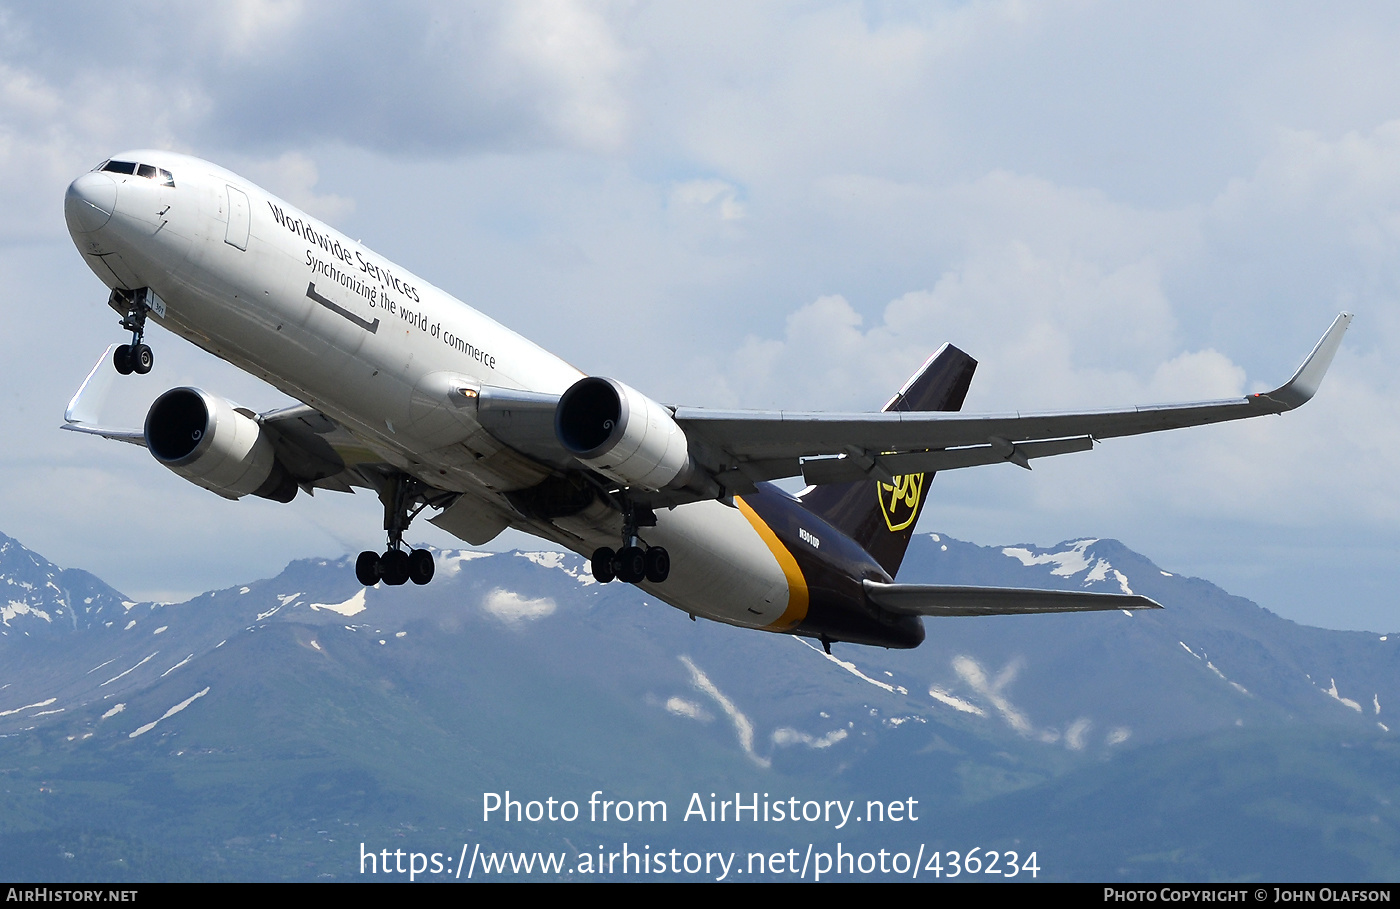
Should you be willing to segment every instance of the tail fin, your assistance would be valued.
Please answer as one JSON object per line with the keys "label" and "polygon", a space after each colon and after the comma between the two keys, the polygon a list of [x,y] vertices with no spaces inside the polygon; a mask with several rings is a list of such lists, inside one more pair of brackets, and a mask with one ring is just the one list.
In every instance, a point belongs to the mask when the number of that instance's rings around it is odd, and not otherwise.
{"label": "tail fin", "polygon": [[[893,577],[900,566],[924,503],[924,492],[934,473],[894,477],[894,484],[871,480],[811,487],[800,496],[803,506],[857,542]],[[883,411],[957,411],[961,409],[977,364],[975,360],[954,346],[945,343],[884,407]]]}

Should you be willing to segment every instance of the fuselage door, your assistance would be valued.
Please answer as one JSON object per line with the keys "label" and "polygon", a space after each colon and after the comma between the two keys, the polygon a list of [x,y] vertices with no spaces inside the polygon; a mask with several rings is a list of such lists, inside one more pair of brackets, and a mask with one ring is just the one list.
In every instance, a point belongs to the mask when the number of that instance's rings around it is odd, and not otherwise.
{"label": "fuselage door", "polygon": [[250,208],[247,195],[241,190],[229,185],[227,189],[228,203],[228,218],[226,236],[226,243],[246,252],[249,237],[250,225]]}

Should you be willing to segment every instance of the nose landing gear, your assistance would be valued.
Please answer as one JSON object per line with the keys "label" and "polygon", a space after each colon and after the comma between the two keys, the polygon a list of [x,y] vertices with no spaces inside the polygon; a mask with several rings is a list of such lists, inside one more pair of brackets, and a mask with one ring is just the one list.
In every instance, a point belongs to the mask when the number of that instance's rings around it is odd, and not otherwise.
{"label": "nose landing gear", "polygon": [[158,315],[164,315],[164,305],[149,288],[141,288],[135,291],[113,290],[109,304],[120,311],[126,308],[120,326],[132,332],[132,340],[130,344],[119,345],[114,351],[113,362],[118,373],[124,375],[135,373],[141,375],[149,373],[153,366],[153,353],[150,347],[143,342],[144,331],[147,314],[154,309]]}

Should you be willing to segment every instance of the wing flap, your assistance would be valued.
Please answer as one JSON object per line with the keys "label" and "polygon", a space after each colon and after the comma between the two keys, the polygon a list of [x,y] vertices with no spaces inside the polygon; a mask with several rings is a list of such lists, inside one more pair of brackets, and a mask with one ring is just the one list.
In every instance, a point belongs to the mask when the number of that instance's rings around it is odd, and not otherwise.
{"label": "wing flap", "polygon": [[906,584],[888,584],[865,579],[863,586],[869,601],[887,611],[903,615],[950,616],[1020,615],[1027,614],[1120,610],[1161,609],[1161,605],[1145,596],[1074,591]]}
{"label": "wing flap", "polygon": [[1093,449],[1094,441],[1089,435],[1075,438],[1017,443],[998,438],[986,445],[899,454],[880,455],[871,459],[851,455],[802,461],[802,472],[805,482],[811,485],[851,482],[874,478],[888,482],[890,477],[939,471],[1004,462],[1009,462],[1030,469],[1028,461],[1035,458]]}

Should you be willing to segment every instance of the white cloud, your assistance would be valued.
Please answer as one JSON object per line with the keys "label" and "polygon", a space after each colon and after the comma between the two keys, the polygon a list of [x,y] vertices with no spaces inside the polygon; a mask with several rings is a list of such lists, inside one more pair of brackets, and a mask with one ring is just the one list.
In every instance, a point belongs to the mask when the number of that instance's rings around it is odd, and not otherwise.
{"label": "white cloud", "polygon": [[489,592],[483,600],[482,606],[489,614],[508,625],[517,626],[526,622],[539,620],[553,614],[557,607],[552,598],[526,598],[515,592],[497,588]]}

